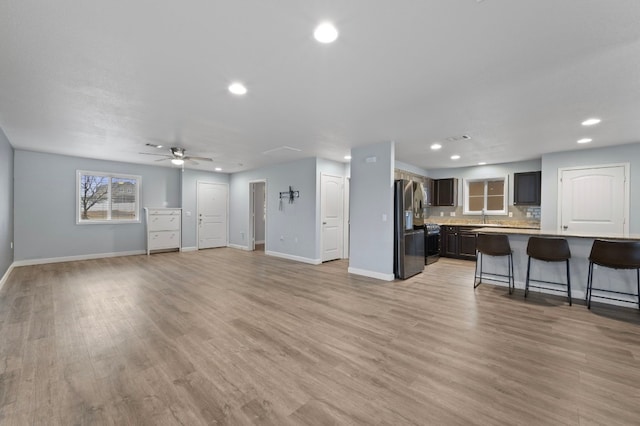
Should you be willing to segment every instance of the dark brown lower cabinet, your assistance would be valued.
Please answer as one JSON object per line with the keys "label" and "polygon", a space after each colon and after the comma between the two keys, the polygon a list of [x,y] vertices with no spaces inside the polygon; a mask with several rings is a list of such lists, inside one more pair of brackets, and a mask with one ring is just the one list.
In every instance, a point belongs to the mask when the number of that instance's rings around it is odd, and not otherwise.
{"label": "dark brown lower cabinet", "polygon": [[441,226],[441,256],[461,259],[474,260],[476,259],[476,235],[474,231],[476,228],[472,227],[458,226]]}

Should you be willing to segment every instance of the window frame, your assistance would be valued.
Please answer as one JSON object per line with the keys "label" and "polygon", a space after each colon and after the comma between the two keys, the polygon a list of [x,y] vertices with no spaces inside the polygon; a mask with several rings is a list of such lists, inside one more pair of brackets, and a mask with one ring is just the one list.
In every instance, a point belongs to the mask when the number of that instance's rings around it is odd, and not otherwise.
{"label": "window frame", "polygon": [[[141,202],[140,198],[142,181],[141,175],[134,175],[121,173],[103,172],[83,170],[76,170],[76,195],[75,199],[76,207],[76,225],[104,224],[122,224],[141,223],[141,215],[140,208]],[[81,197],[80,184],[83,176],[95,176],[103,178],[108,178],[108,186],[107,199],[109,206],[106,219],[81,219]],[[111,219],[111,208],[112,178],[127,179],[136,180],[135,201],[135,219]]]}
{"label": "window frame", "polygon": [[[464,191],[463,204],[463,215],[482,215],[483,211],[469,211],[469,184],[476,182],[484,182],[484,214],[487,215],[501,215],[505,216],[508,215],[509,175],[501,176],[493,177],[464,179],[464,183],[463,187]],[[488,188],[488,181],[497,181],[502,179],[504,188],[503,195],[503,210],[487,210]]]}

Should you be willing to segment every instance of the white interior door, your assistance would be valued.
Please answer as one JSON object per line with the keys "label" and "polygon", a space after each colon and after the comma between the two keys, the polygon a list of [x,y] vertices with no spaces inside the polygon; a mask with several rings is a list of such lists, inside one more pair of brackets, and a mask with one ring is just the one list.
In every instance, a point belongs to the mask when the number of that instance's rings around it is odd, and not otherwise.
{"label": "white interior door", "polygon": [[561,170],[559,174],[560,182],[559,200],[558,204],[560,208],[560,232],[569,234],[584,233],[592,235],[625,234],[627,230],[626,218],[628,214],[628,188],[626,184],[626,165],[614,165],[598,167]]}
{"label": "white interior door", "polygon": [[321,177],[321,220],[322,262],[342,258],[343,241],[344,199],[344,178],[333,176],[323,174]]}
{"label": "white interior door", "polygon": [[202,182],[197,182],[198,235],[198,248],[201,249],[227,246],[228,242],[227,234],[228,226],[228,187],[226,184]]}

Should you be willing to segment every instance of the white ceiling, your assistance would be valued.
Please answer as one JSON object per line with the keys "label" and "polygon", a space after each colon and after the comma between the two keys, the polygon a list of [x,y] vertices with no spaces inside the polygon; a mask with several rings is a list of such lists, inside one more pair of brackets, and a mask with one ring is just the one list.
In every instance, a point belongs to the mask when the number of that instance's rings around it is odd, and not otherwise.
{"label": "white ceiling", "polygon": [[[303,157],[317,156],[340,161],[353,147],[389,140],[396,141],[396,159],[428,169],[540,158],[542,153],[640,142],[640,0],[401,0],[397,1],[339,0],[129,1],[123,0],[69,1],[4,0],[0,4],[0,125],[15,148],[122,161],[154,164],[156,158],[137,154],[155,151],[144,143],[184,146],[191,155],[212,156],[216,161],[195,167],[211,170],[217,165],[230,173]],[[322,20],[334,21],[341,35],[331,46],[317,43],[312,36],[314,27]],[[244,82],[250,91],[244,98],[231,95],[226,88],[235,79]],[[602,124],[588,129],[580,125],[581,121],[592,116],[602,117]],[[447,142],[445,138],[470,134],[472,141]],[[444,146],[440,152],[431,152],[429,145],[440,140]],[[591,144],[576,145],[577,138],[593,137]],[[262,154],[286,145],[301,151],[283,150]],[[448,158],[455,152],[463,157],[456,162]]]}

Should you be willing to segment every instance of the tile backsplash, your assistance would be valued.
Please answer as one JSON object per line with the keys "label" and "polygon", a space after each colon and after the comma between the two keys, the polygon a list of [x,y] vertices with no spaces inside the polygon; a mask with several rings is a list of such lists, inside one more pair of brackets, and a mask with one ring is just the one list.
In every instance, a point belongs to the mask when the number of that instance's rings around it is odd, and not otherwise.
{"label": "tile backsplash", "polygon": [[[512,213],[512,217],[505,215],[487,215],[486,218],[487,223],[492,223],[507,224],[511,223],[524,224],[532,226],[539,226],[540,220],[541,210],[539,206],[516,206],[510,205],[507,210]],[[481,216],[477,215],[464,215],[462,206],[456,207],[431,207],[427,208],[426,221],[435,222],[446,222],[458,220],[475,220],[482,221]],[[451,216],[452,211],[456,216]]]}

